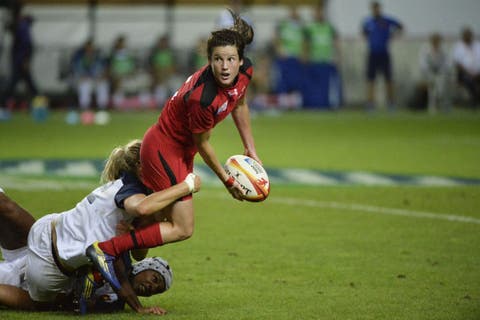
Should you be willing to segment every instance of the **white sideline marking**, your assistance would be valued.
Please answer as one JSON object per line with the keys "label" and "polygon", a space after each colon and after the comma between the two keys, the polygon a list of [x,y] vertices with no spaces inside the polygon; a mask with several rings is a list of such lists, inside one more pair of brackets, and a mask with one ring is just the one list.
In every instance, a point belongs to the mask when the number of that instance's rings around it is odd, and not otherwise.
{"label": "white sideline marking", "polygon": [[13,177],[7,177],[0,177],[0,186],[8,191],[8,189],[13,189],[25,191],[52,190],[73,190],[82,188],[86,188],[90,189],[98,185],[98,183],[96,183],[85,181],[74,181],[70,180],[60,181],[55,181],[39,179],[17,179]]}
{"label": "white sideline marking", "polygon": [[387,215],[405,216],[409,217],[433,219],[467,223],[480,224],[480,219],[466,216],[462,216],[450,214],[444,214],[429,212],[418,211],[383,207],[359,204],[351,204],[327,201],[309,200],[302,200],[291,198],[271,198],[266,201],[288,205],[303,206],[319,208],[328,208],[375,213]]}
{"label": "white sideline marking", "polygon": [[[404,216],[409,217],[422,218],[467,223],[480,224],[480,219],[466,216],[428,212],[402,209],[391,208],[368,205],[343,203],[331,201],[324,201],[303,199],[287,198],[280,198],[272,197],[265,200],[268,202],[272,202],[277,204],[281,204],[295,206],[303,206],[317,208],[326,208],[365,212],[372,213],[376,213],[386,215]],[[228,195],[222,194],[217,194],[215,198],[231,199]]]}
{"label": "white sideline marking", "polygon": [[74,161],[66,164],[65,167],[54,170],[54,173],[59,176],[63,176],[84,177],[92,177],[99,176],[95,167],[91,162],[87,161]]}
{"label": "white sideline marking", "polygon": [[[480,219],[466,216],[419,211],[402,209],[391,208],[360,204],[352,204],[329,201],[325,201],[289,198],[281,198],[271,197],[266,201],[281,204],[295,206],[303,206],[317,208],[327,208],[374,213],[386,215],[391,215],[431,219],[467,223],[480,224]],[[0,187],[7,189],[14,189],[26,191],[43,190],[66,190],[82,188],[93,188],[99,184],[83,181],[50,181],[31,179],[18,179],[6,177],[0,178]],[[224,193],[221,194],[217,193],[214,198],[232,199]],[[208,195],[208,193],[201,195],[203,196]]]}
{"label": "white sideline marking", "polygon": [[305,184],[312,185],[334,185],[338,184],[337,179],[333,179],[321,174],[315,172],[299,169],[284,169],[283,172],[283,176],[289,180]]}
{"label": "white sideline marking", "polygon": [[379,175],[371,173],[361,172],[351,172],[353,173],[348,173],[344,176],[346,176],[346,180],[351,182],[352,183],[356,184],[373,185],[394,185],[395,183],[392,179]]}
{"label": "white sideline marking", "polygon": [[440,177],[424,176],[426,177],[421,177],[415,178],[417,184],[419,185],[423,185],[430,186],[428,185],[441,186],[455,186],[460,184],[458,183],[457,183],[451,179]]}
{"label": "white sideline marking", "polygon": [[7,173],[31,174],[32,175],[39,174],[43,174],[45,171],[45,164],[43,161],[39,160],[33,160],[31,161],[26,161],[21,163],[17,166],[6,168],[5,171]]}

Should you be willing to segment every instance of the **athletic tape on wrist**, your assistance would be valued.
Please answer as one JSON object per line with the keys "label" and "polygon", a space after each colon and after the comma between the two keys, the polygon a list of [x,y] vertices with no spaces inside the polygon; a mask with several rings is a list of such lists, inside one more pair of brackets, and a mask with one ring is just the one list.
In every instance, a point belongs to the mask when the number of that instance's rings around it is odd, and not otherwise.
{"label": "athletic tape on wrist", "polygon": [[189,192],[193,192],[195,185],[195,175],[193,173],[189,173],[191,174],[188,174],[184,181],[185,181],[188,186],[189,190]]}
{"label": "athletic tape on wrist", "polygon": [[233,186],[235,181],[234,177],[232,177],[230,176],[224,183],[227,188],[229,188]]}

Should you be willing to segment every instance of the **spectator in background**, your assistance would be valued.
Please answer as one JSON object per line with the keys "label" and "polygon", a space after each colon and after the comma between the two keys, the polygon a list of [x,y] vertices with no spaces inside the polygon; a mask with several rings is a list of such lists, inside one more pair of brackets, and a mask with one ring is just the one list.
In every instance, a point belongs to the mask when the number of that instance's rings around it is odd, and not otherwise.
{"label": "spectator in background", "polygon": [[127,39],[125,35],[120,35],[115,39],[113,47],[108,59],[109,76],[113,94],[113,106],[117,108],[122,106],[125,99],[125,95],[123,87],[123,82],[135,72],[136,66],[136,62],[133,55],[129,50],[127,46]]}
{"label": "spectator in background", "polygon": [[453,52],[453,61],[455,65],[457,74],[457,80],[460,85],[466,88],[470,96],[472,107],[480,107],[480,42],[474,39],[473,31],[467,27],[461,31],[461,40],[454,45]]}
{"label": "spectator in background", "polygon": [[303,59],[304,45],[303,22],[300,16],[296,5],[289,5],[288,17],[279,21],[276,27],[274,38],[275,58],[275,67],[277,72],[274,81],[274,90],[276,94],[287,93],[298,93],[302,90],[303,74]]}
{"label": "spectator in background", "polygon": [[92,100],[93,93],[95,92],[96,103],[97,109],[104,110],[108,107],[109,99],[110,86],[107,75],[107,70],[106,61],[97,48],[96,50],[93,40],[89,39],[78,49],[74,52],[71,63],[72,79],[77,93],[79,106],[82,111],[93,109]]}
{"label": "spectator in background", "polygon": [[[4,23],[0,23],[0,63],[3,61],[4,47],[5,31],[5,27]],[[0,94],[3,92],[4,88],[4,84],[6,81],[6,75],[4,71],[2,66],[0,65]],[[1,5],[0,6],[0,16],[3,16],[3,9]]]}
{"label": "spectator in background", "polygon": [[176,69],[175,53],[170,44],[170,39],[168,35],[164,34],[158,38],[150,53],[148,61],[151,80],[151,88],[156,106],[163,106],[168,97],[172,92],[171,86],[169,82],[175,73]]}
{"label": "spectator in background", "polygon": [[19,80],[23,80],[31,96],[35,96],[39,93],[31,73],[31,61],[33,56],[34,48],[31,29],[32,29],[33,20],[32,16],[22,14],[23,4],[19,1],[13,5],[12,12],[12,20],[8,28],[12,34],[13,43],[11,49],[11,69],[10,78],[7,86],[0,98],[0,120],[7,120],[10,116],[8,111],[6,110],[7,104],[11,104],[10,108],[13,108],[14,103],[13,98]]}
{"label": "spectator in background", "polygon": [[396,19],[383,14],[381,6],[379,2],[373,1],[371,5],[372,16],[365,19],[362,25],[362,32],[368,43],[367,70],[366,69],[367,83],[367,109],[371,110],[375,109],[375,78],[378,73],[382,73],[385,79],[387,94],[387,105],[390,110],[394,110],[394,86],[392,74],[392,65],[391,56],[389,48],[389,43],[392,37],[403,31],[403,24]]}
{"label": "spectator in background", "polygon": [[191,50],[188,59],[188,74],[192,74],[197,70],[208,64],[208,59],[206,54],[207,48],[207,37],[199,37],[196,42],[195,46]]}
{"label": "spectator in background", "polygon": [[278,95],[274,95],[271,93],[272,89],[271,72],[271,60],[267,53],[257,53],[255,67],[255,76],[251,79],[249,99],[250,99],[248,103],[252,110],[261,111],[275,111],[282,108],[279,102]]}
{"label": "spectator in background", "polygon": [[449,96],[449,86],[451,75],[451,70],[448,55],[442,46],[442,36],[438,33],[433,33],[429,38],[429,42],[424,45],[420,50],[419,57],[419,63],[422,79],[421,86],[427,91],[428,103],[428,111],[431,113],[435,113],[441,106],[446,112],[449,108],[450,101]]}
{"label": "spectator in background", "polygon": [[319,4],[313,9],[313,20],[305,24],[305,31],[307,62],[307,80],[303,88],[303,101],[305,106],[312,106],[337,108],[341,103],[341,82],[338,67],[340,60],[340,48],[338,40],[338,35],[333,25],[326,20],[324,6]]}

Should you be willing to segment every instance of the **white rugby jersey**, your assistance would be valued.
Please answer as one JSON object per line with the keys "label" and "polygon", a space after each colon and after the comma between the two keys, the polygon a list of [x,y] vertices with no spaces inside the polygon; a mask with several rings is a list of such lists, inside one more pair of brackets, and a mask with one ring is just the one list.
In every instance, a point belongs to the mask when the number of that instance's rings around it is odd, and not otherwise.
{"label": "white rugby jersey", "polygon": [[86,248],[94,242],[108,240],[116,235],[116,226],[122,220],[130,222],[135,218],[124,211],[124,200],[132,195],[140,193],[147,194],[148,191],[135,176],[126,174],[122,178],[101,186],[93,191],[76,205],[76,207],[59,215],[56,219],[57,246],[60,258],[64,260],[71,267],[76,268],[89,263],[85,254]]}
{"label": "white rugby jersey", "polygon": [[0,261],[0,284],[4,284],[13,286],[27,290],[28,287],[25,278],[26,261],[28,252],[28,248],[26,246],[18,249],[12,250],[8,250],[0,247],[4,261]]}

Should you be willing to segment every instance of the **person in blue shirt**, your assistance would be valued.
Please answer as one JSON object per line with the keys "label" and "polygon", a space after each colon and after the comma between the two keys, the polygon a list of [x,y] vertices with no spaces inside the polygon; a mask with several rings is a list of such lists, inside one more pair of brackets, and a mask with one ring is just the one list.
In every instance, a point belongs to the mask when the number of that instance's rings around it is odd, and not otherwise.
{"label": "person in blue shirt", "polygon": [[282,19],[276,24],[273,42],[275,51],[274,58],[275,78],[273,86],[276,94],[292,93],[297,92],[301,92],[302,86],[302,82],[304,78],[304,37],[304,22],[298,10],[298,5],[294,4],[288,6],[288,16]]}
{"label": "person in blue shirt", "polygon": [[[14,1],[11,9],[12,21],[6,25],[8,31],[10,31],[12,36],[12,41],[10,57],[10,77],[6,85],[4,90],[0,95],[0,121],[9,119],[11,115],[7,108],[7,103],[12,107],[16,105],[15,96],[16,89],[19,82],[23,81],[30,96],[26,98],[32,98],[38,95],[38,89],[31,71],[32,60],[34,53],[34,45],[32,29],[34,21],[33,17],[29,15],[23,14],[23,3],[20,1]],[[19,105],[25,105],[25,102],[18,101]]]}
{"label": "person in blue shirt", "polygon": [[389,49],[389,43],[392,38],[402,32],[404,28],[401,22],[394,18],[383,14],[381,4],[374,0],[371,4],[372,16],[366,18],[362,25],[362,32],[367,41],[368,46],[367,65],[366,75],[367,79],[367,109],[375,109],[375,78],[378,73],[382,73],[386,82],[387,98],[387,102],[390,109],[394,108],[394,89],[392,73],[392,66],[391,55]]}
{"label": "person in blue shirt", "polygon": [[109,98],[110,84],[107,77],[107,70],[106,59],[96,47],[92,39],[88,39],[80,48],[75,51],[72,57],[71,66],[72,79],[78,95],[78,103],[81,111],[93,109],[92,100],[93,93],[95,92],[96,102],[96,107],[101,110],[107,109],[109,102]]}

